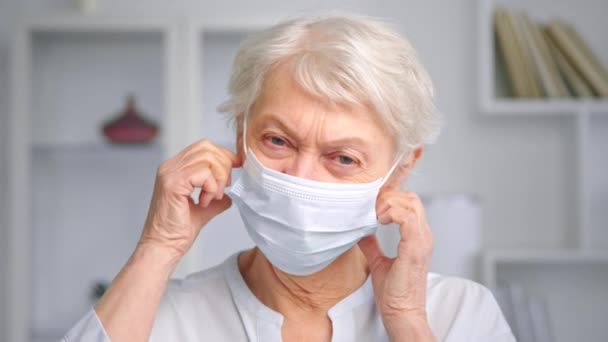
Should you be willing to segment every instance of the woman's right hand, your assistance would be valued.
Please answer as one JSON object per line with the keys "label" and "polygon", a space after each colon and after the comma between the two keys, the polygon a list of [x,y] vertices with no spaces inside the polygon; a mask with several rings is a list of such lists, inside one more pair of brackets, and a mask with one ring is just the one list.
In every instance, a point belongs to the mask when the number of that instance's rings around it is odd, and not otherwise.
{"label": "woman's right hand", "polygon": [[[183,256],[193,243],[203,226],[216,216],[230,207],[231,201],[229,197],[224,195],[224,188],[230,184],[230,177],[232,168],[241,167],[242,161],[236,154],[225,148],[217,146],[207,140],[201,140],[189,146],[160,165],[157,172],[152,199],[146,221],[139,244],[153,244],[177,253],[178,258]],[[201,189],[197,204],[192,200],[191,195],[197,186]]]}
{"label": "woman's right hand", "polygon": [[[206,140],[201,140],[189,146],[175,156],[162,163],[158,169],[151,203],[139,244],[125,265],[114,279],[110,287],[96,305],[95,310],[107,334],[112,341],[148,341],[160,302],[172,274],[178,262],[190,247],[204,225],[217,215],[231,206],[230,198],[224,195],[224,188],[230,184],[230,176],[232,168],[240,166],[242,162],[235,154]],[[197,203],[191,199],[191,195],[197,186],[202,189]]]}

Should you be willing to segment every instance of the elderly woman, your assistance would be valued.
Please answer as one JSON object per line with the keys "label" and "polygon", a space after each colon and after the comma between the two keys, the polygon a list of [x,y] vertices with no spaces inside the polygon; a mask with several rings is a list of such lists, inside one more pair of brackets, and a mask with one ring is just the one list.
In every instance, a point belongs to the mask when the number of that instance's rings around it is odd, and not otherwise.
{"label": "elderly woman", "polygon": [[[432,84],[409,43],[384,25],[368,18],[350,16],[302,17],[279,24],[244,42],[236,58],[229,87],[231,97],[222,108],[234,115],[237,129],[237,153],[205,140],[196,142],[160,165],[149,212],[141,238],[129,260],[96,306],[66,336],[64,341],[396,341],[515,341],[490,291],[475,282],[428,273],[433,238],[418,195],[400,190],[426,145],[437,136],[439,121],[434,107]],[[169,280],[174,269],[206,224],[233,204],[238,207],[245,226],[256,247],[233,255],[220,265],[175,282]],[[401,237],[396,259],[384,256],[374,235],[378,224],[399,224]],[[231,184],[231,169],[243,168],[242,176]],[[197,202],[190,197],[196,187],[202,188]]]}

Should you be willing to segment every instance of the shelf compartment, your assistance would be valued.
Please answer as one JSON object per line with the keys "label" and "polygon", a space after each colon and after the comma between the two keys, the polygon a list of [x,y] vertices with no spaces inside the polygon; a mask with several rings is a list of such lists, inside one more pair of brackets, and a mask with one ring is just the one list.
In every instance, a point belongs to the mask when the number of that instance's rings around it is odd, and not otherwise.
{"label": "shelf compartment", "polygon": [[595,113],[599,115],[608,115],[608,100],[592,99],[523,99],[502,98],[487,101],[484,105],[484,112],[493,115],[499,115],[503,114],[510,115],[577,115],[582,112],[588,112]]}
{"label": "shelf compartment", "polygon": [[[89,296],[90,280],[111,280],[131,251],[143,225],[156,170],[160,162],[193,141],[188,129],[194,126],[185,113],[184,98],[181,94],[186,76],[179,35],[181,23],[174,18],[158,18],[60,15],[22,20],[14,36],[11,76],[12,114],[8,131],[10,144],[8,224],[10,228],[7,303],[11,313],[5,335],[10,341],[42,340],[63,334],[92,305]],[[160,134],[152,144],[121,146],[108,144],[101,133],[101,124],[123,109],[125,97],[130,91],[136,94],[141,111],[161,125]],[[46,257],[50,249],[58,249],[54,257]],[[56,272],[65,280],[47,278]],[[86,239],[80,243],[73,240],[84,235]]]}
{"label": "shelf compartment", "polygon": [[97,281],[110,281],[128,258],[141,233],[153,187],[156,170],[163,153],[157,148],[131,149],[109,149],[96,147],[92,149],[35,149],[31,156],[32,170],[32,270],[32,306],[31,329],[35,332],[69,328],[92,304],[90,293],[93,283]]}
{"label": "shelf compartment", "polygon": [[588,116],[586,162],[584,173],[585,181],[583,186],[585,187],[584,192],[588,206],[585,213],[586,220],[585,224],[587,232],[587,247],[596,250],[608,250],[608,173],[605,171],[608,170],[608,115],[592,114]]}
{"label": "shelf compartment", "polygon": [[34,143],[61,143],[100,142],[106,139],[101,132],[102,125],[123,110],[126,96],[131,92],[135,95],[139,109],[149,118],[161,124],[163,112],[163,48],[164,40],[162,32],[136,32],[132,33],[110,32],[36,32],[32,33],[31,48],[31,89],[32,135]]}
{"label": "shelf compartment", "polygon": [[30,271],[32,307],[30,319],[30,332],[34,335],[54,329],[68,329],[92,304],[89,295],[94,282],[111,280],[128,257],[142,229],[157,167],[164,157],[158,136],[155,145],[120,146],[108,144],[101,131],[102,125],[123,110],[126,95],[132,93],[136,96],[139,109],[149,118],[162,125],[165,105],[164,99],[166,33],[159,27],[147,31],[126,29],[96,30],[102,26],[89,26],[84,31],[82,25],[71,22],[72,26],[32,26],[29,39],[30,63],[30,114],[31,222],[32,250]]}
{"label": "shelf compartment", "polygon": [[485,253],[483,260],[485,282],[491,289],[503,288],[510,285],[523,289],[529,297],[538,298],[546,304],[551,332],[556,342],[563,342],[576,340],[595,341],[604,340],[608,333],[608,328],[605,324],[605,309],[608,304],[608,253],[583,253],[575,251],[491,251]]}
{"label": "shelf compartment", "polygon": [[604,42],[603,36],[598,33],[598,25],[604,23],[605,19],[595,7],[600,5],[593,2],[574,7],[567,2],[557,2],[549,0],[541,0],[533,2],[522,0],[479,0],[478,34],[479,64],[478,68],[479,102],[482,113],[487,114],[542,114],[551,115],[576,114],[580,109],[590,105],[592,111],[596,111],[604,113],[608,112],[608,99],[596,98],[559,98],[531,100],[521,100],[507,96],[509,92],[509,83],[501,59],[495,42],[493,16],[495,8],[502,6],[516,10],[524,10],[535,21],[545,22],[551,18],[559,18],[574,23],[576,29],[590,46],[597,56],[605,62],[608,55],[608,47]]}

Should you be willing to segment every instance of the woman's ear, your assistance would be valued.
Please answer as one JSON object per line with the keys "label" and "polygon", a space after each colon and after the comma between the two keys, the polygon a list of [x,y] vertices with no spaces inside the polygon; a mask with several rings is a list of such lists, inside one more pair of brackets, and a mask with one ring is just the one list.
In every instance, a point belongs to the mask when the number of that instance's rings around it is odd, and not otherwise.
{"label": "woman's ear", "polygon": [[418,147],[408,154],[403,156],[393,171],[389,178],[382,187],[382,191],[391,190],[399,190],[409,177],[413,168],[421,156],[423,151],[423,147]]}

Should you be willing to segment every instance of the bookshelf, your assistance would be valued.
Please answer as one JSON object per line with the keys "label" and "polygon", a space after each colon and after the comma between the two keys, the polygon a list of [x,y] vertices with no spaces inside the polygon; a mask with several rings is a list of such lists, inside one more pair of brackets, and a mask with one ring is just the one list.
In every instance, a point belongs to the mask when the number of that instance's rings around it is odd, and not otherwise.
{"label": "bookshelf", "polygon": [[571,232],[576,239],[575,245],[553,250],[487,250],[482,257],[483,282],[491,288],[513,285],[522,286],[525,290],[546,300],[546,306],[554,341],[589,340],[604,340],[608,335],[608,329],[603,322],[603,311],[608,304],[608,230],[606,226],[608,203],[608,175],[605,171],[608,166],[608,98],[545,98],[537,99],[509,97],[506,71],[499,59],[494,27],[494,11],[498,6],[516,10],[524,10],[534,21],[543,22],[556,17],[570,22],[585,39],[605,66],[608,61],[608,51],[603,34],[608,28],[608,23],[593,9],[600,4],[593,1],[583,1],[574,5],[567,1],[479,0],[478,5],[477,35],[478,45],[478,105],[481,115],[488,117],[511,117],[515,120],[526,120],[530,118],[554,118],[564,121],[574,137],[574,153],[566,150],[562,153],[572,153],[572,164],[575,186],[577,221]]}
{"label": "bookshelf", "polygon": [[[7,341],[56,341],[91,306],[90,291],[94,282],[111,280],[128,256],[139,235],[158,163],[188,141],[181,130],[188,125],[187,118],[178,117],[182,107],[176,96],[176,84],[180,83],[176,24],[163,18],[119,18],[68,15],[33,19],[21,22],[13,47],[10,131],[9,132],[11,168],[9,172],[9,268],[8,305],[10,314],[5,337]],[[123,109],[125,95],[134,92],[143,113],[161,126],[161,133],[152,144],[137,146],[118,146],[107,143],[101,133],[100,125]]]}
{"label": "bookshelf", "polygon": [[[0,340],[45,342],[58,340],[91,305],[90,290],[95,281],[110,281],[123,265],[141,233],[158,164],[194,141],[206,136],[225,146],[233,146],[229,126],[215,111],[214,104],[225,99],[228,71],[219,72],[210,64],[222,59],[221,53],[233,54],[246,34],[275,22],[276,18],[235,19],[231,22],[198,21],[193,19],[174,18],[60,15],[55,17],[31,18],[22,22],[13,46],[10,130],[9,213],[8,310],[11,314],[7,323],[8,331],[0,333]],[[101,125],[124,108],[125,95],[134,92],[140,111],[160,125],[160,134],[152,144],[121,146],[108,143],[100,133]],[[179,277],[210,266],[224,255],[208,255],[219,248],[197,243],[182,260],[174,276]],[[236,212],[214,221],[218,229],[206,229],[204,234],[215,234],[225,227],[232,227],[234,234],[225,245],[229,251],[245,248],[250,243]],[[231,67],[232,56],[224,55],[221,68]]]}

